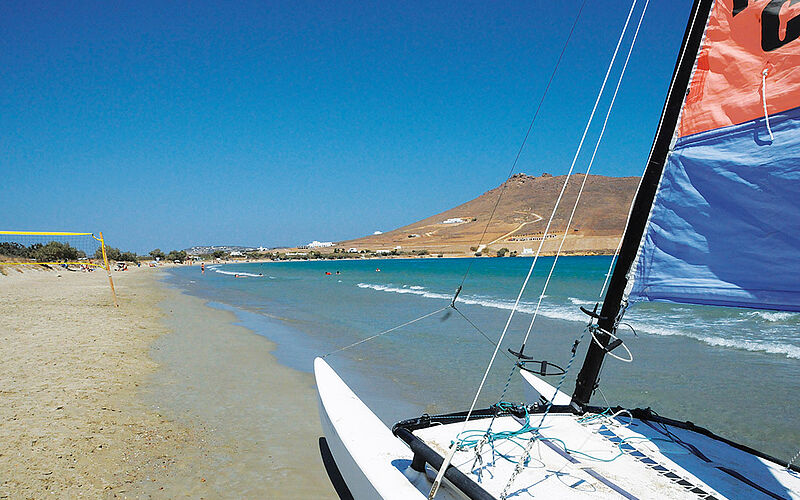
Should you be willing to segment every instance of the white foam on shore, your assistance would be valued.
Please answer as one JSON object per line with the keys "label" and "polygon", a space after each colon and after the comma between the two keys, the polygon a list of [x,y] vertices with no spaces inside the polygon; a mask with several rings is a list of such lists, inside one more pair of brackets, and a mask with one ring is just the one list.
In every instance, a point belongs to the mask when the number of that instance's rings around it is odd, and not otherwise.
{"label": "white foam on shore", "polygon": [[584,299],[581,299],[573,297],[568,297],[568,299],[572,304],[579,305],[588,305],[592,304],[592,302],[588,300]]}
{"label": "white foam on shore", "polygon": [[[657,329],[649,328],[644,328],[641,330],[637,329],[637,331],[644,331],[650,334],[668,336],[685,336],[705,343],[712,346],[732,348],[756,352],[764,352],[772,354],[780,354],[792,359],[800,359],[800,347],[790,344],[752,339],[730,339],[709,335],[695,334],[690,332],[673,330],[668,328],[661,328]],[[632,327],[636,328],[636,323],[632,323]]]}
{"label": "white foam on shore", "polygon": [[[452,295],[417,289],[413,287],[399,288],[388,285],[381,285],[365,283],[358,283],[357,287],[392,293],[418,295],[426,298],[452,300]],[[506,310],[511,310],[515,302],[506,300],[474,295],[460,295],[458,299],[459,303],[467,304]],[[585,317],[579,311],[573,312],[543,304],[539,311],[541,315],[555,319],[560,319],[572,321],[582,321]],[[534,314],[536,307],[536,303],[527,302],[521,301],[516,311],[527,314]]]}
{"label": "white foam on shore", "polygon": [[800,321],[800,314],[791,312],[771,311],[754,311],[747,313],[748,316],[755,317],[771,322]]}
{"label": "white foam on shore", "polygon": [[[800,359],[800,346],[779,342],[745,338],[724,338],[719,336],[704,334],[703,330],[719,330],[734,323],[738,323],[754,315],[769,321],[784,321],[800,316],[792,313],[761,311],[743,313],[744,318],[720,318],[716,322],[698,323],[697,318],[693,319],[692,328],[701,331],[680,330],[663,323],[675,324],[689,321],[692,309],[681,307],[664,315],[656,316],[653,312],[633,311],[625,318],[637,332],[663,336],[681,336],[688,337],[713,346],[739,349],[749,351],[783,355],[792,359]],[[401,289],[393,286],[365,283],[357,283],[358,288],[401,294],[410,294],[432,299],[451,300],[452,295],[428,291],[421,287],[404,285]],[[548,318],[586,323],[586,317],[574,307],[544,304],[539,308],[539,314]],[[513,301],[473,295],[462,295],[458,298],[460,303],[506,310],[513,309]],[[517,311],[529,315],[534,313],[537,304],[528,302],[520,302]],[[576,305],[586,305],[588,301],[568,296],[569,303]]]}
{"label": "white foam on shore", "polygon": [[263,275],[251,273],[243,272],[237,272],[227,271],[221,270],[215,267],[209,267],[209,270],[213,270],[214,272],[226,275],[252,277],[263,277]]}

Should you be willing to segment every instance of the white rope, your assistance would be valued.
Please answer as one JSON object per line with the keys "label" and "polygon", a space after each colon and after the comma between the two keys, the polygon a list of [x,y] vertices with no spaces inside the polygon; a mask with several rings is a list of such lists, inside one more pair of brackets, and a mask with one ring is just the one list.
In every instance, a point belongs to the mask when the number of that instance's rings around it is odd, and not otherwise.
{"label": "white rope", "polygon": [[791,471],[791,468],[794,462],[799,458],[800,458],[800,448],[798,451],[791,460],[787,463],[787,468],[786,466],[787,471]]}
{"label": "white rope", "polygon": [[[604,283],[599,292],[598,299],[602,298],[611,276],[623,242],[628,229],[632,215],[635,202],[641,188],[644,176],[644,172],[639,178],[634,197],[630,205],[623,232],[611,261]],[[682,48],[676,68],[682,66],[688,46],[688,42]],[[666,113],[662,112],[656,132],[655,137],[658,137],[663,127]],[[691,20],[689,30],[693,30],[694,26],[697,21],[699,13],[698,9]],[[675,83],[675,79],[671,79],[667,95],[672,95]],[[648,155],[648,161],[652,155],[656,144],[654,140]],[[645,173],[648,165],[649,164],[645,163]]]}
{"label": "white rope", "polygon": [[[620,74],[599,135],[582,182],[554,260],[542,290],[532,319],[523,341],[523,345],[527,342],[560,254],[581,197],[598,149],[601,142],[622,81],[650,0],[646,0]],[[514,481],[523,469],[522,465],[530,454],[533,445],[538,439],[538,432],[531,437],[526,446],[521,459],[515,467],[501,494],[500,498],[505,500]],[[596,109],[623,38],[627,30],[627,26],[636,4],[636,0],[634,0],[623,30],[621,34],[602,86],[595,105]],[[573,168],[578,156],[583,142],[583,138],[573,160]],[[549,411],[549,407],[547,412],[543,415],[538,428],[541,428]],[[632,355],[623,342],[623,345],[628,352],[632,362]],[[585,136],[591,122],[591,118],[584,132]],[[562,378],[562,383],[566,376],[566,371]],[[570,361],[571,365],[575,353]],[[593,108],[592,117],[595,111]]]}
{"label": "white rope", "polygon": [[[606,127],[616,99],[641,27],[641,25],[649,4],[648,0],[645,3],[642,11],[624,63],[622,68],[599,135],[589,162],[569,218],[554,259],[538,300],[534,313],[523,341],[523,345],[527,343],[548,287],[564,245],[581,198],[598,150],[605,133]],[[578,156],[579,150],[576,154],[573,165]]]}
{"label": "white rope", "polygon": [[770,126],[769,117],[767,109],[767,100],[766,93],[767,95],[766,82],[766,78],[768,74],[768,68],[765,68],[762,72],[762,98],[765,120],[766,126],[769,133],[770,139],[774,141],[773,133]]}
{"label": "white rope", "polygon": [[[636,4],[638,0],[633,0],[630,9],[596,100],[578,147],[578,151],[573,160],[552,212],[532,263],[516,299],[491,358],[474,397],[462,427],[463,432],[476,405],[505,336],[540,255],[541,250],[570,178],[572,172],[594,116],[623,39]],[[433,499],[438,489],[444,474],[454,456],[458,443],[454,441],[448,454],[436,476],[430,492],[428,498]]]}
{"label": "white rope", "polygon": [[399,329],[434,315],[451,307],[448,305],[427,314],[421,316],[409,321],[378,333],[369,337],[362,339],[351,344],[337,349],[321,356],[322,359],[332,354],[343,351],[372,340],[381,336]]}

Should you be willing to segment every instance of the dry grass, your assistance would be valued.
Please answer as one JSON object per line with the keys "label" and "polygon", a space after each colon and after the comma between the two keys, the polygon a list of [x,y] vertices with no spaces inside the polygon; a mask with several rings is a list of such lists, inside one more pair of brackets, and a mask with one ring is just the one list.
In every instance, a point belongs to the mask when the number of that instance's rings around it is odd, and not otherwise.
{"label": "dry grass", "polygon": [[[536,248],[552,211],[566,176],[553,177],[546,174],[541,177],[534,177],[518,174],[509,179],[505,184],[501,202],[489,223],[489,217],[503,188],[503,184],[466,203],[409,225],[378,235],[373,235],[339,243],[339,247],[376,250],[400,247],[405,251],[425,249],[432,253],[470,254],[470,248],[477,245],[488,221],[489,225],[482,242],[488,246],[487,251],[495,251],[503,247],[521,252],[523,248]],[[608,253],[613,252],[622,233],[638,181],[636,177],[608,177],[591,175],[588,179],[564,246],[565,253]],[[584,174],[576,174],[571,177],[561,203],[555,215],[549,234],[563,235]],[[553,253],[558,247],[558,238],[546,240],[542,248],[545,253]],[[446,219],[463,218],[464,223],[442,224]]]}

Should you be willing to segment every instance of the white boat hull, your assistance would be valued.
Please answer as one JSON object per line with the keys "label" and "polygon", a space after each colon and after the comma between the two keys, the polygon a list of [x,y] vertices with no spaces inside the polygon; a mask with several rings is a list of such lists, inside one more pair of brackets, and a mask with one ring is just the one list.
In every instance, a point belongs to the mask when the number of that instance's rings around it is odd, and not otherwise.
{"label": "white boat hull", "polygon": [[[800,498],[800,476],[766,459],[757,457],[717,439],[678,427],[627,417],[580,417],[570,413],[549,415],[532,458],[536,464],[526,467],[514,483],[511,492],[562,498],[737,498]],[[322,359],[315,360],[322,426],[335,464],[354,499],[425,499],[430,488],[430,466],[424,474],[410,468],[413,455],[408,445],[392,433]],[[514,468],[513,461],[500,460],[491,447],[485,447],[480,464],[493,466],[483,472],[479,487],[498,498]],[[462,424],[443,422],[414,430],[412,435],[443,457]],[[492,423],[494,432],[519,429],[519,418],[504,416],[471,421],[468,428],[479,430]],[[452,465],[475,482],[475,454],[469,451],[457,453]],[[539,395],[556,394],[554,403],[561,404],[568,397],[537,377],[524,377]],[[497,443],[497,449],[504,456],[520,460],[520,445],[527,437],[516,443]],[[436,498],[442,500],[466,498],[446,480]]]}
{"label": "white boat hull", "polygon": [[423,499],[427,498],[410,481],[403,472],[412,459],[412,452],[403,442],[396,438],[377,416],[368,408],[321,358],[316,358],[314,366],[315,375],[318,389],[320,418],[326,440],[341,475],[355,499]]}

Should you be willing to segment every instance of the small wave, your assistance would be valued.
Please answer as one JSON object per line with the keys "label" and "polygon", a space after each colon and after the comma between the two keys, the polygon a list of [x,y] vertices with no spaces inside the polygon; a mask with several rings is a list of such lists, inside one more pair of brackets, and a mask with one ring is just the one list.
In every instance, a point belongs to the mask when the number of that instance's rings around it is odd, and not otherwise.
{"label": "small wave", "polygon": [[[800,359],[800,346],[796,346],[791,344],[750,339],[728,339],[709,335],[695,334],[685,331],[679,331],[666,328],[653,329],[652,327],[641,330],[655,335],[672,336],[685,336],[702,342],[712,346],[731,348],[756,352],[763,352],[773,354],[780,354],[792,359]],[[632,325],[636,328],[636,323]]]}
{"label": "small wave", "polygon": [[768,311],[753,311],[747,313],[747,316],[760,318],[770,322],[775,322],[796,321],[800,318],[800,314],[790,312]]}
{"label": "small wave", "polygon": [[416,286],[409,286],[408,288],[412,290],[423,290],[426,288],[424,287],[414,285]]}
{"label": "small wave", "polygon": [[584,305],[591,304],[591,302],[585,299],[581,299],[573,297],[568,297],[568,299],[572,304],[577,305]]}
{"label": "small wave", "polygon": [[[411,294],[421,296],[427,298],[452,300],[452,295],[445,294],[416,289],[411,289],[415,287],[401,288],[393,287],[393,286],[364,283],[358,283],[357,287],[379,291],[402,294]],[[506,310],[511,310],[514,305],[513,301],[480,296],[462,295],[458,299],[460,303]],[[559,319],[571,321],[583,321],[585,317],[578,311],[570,311],[563,308],[550,306],[543,304],[538,311],[540,315],[554,319]],[[533,314],[536,309],[536,303],[524,302],[520,302],[516,311],[527,314]]]}
{"label": "small wave", "polygon": [[255,274],[254,273],[240,272],[226,271],[215,268],[208,268],[214,270],[214,272],[226,275],[240,276],[240,277],[244,276],[245,277],[263,277],[263,275]]}
{"label": "small wave", "polygon": [[372,289],[377,291],[381,291],[402,294],[410,294],[422,296],[427,298],[450,299],[450,296],[443,294],[424,291],[421,287],[414,287],[400,288],[384,285],[380,285],[365,283],[357,283],[358,288]]}
{"label": "small wave", "polygon": [[[783,355],[793,359],[800,359],[800,346],[780,342],[746,339],[730,339],[684,330],[679,330],[664,324],[659,318],[678,320],[686,320],[685,316],[678,318],[668,315],[658,316],[655,312],[644,313],[637,311],[628,315],[626,319],[637,332],[665,336],[680,336],[689,337],[712,346],[740,349],[749,351]],[[547,304],[543,303],[538,311],[540,315],[550,318],[570,321],[585,322],[586,317],[574,308]],[[427,298],[451,300],[452,296],[445,294],[413,289],[365,283],[358,283],[357,287],[379,291],[402,294],[412,294]],[[514,301],[479,296],[463,295],[458,298],[460,303],[506,310],[512,310]],[[517,311],[529,315],[535,313],[536,303],[520,302]],[[586,302],[570,296],[569,301],[574,304],[586,304]],[[788,315],[792,319],[796,314],[766,312],[766,314]],[[706,325],[711,328],[720,322]],[[727,320],[723,318],[719,320],[724,324]]]}

